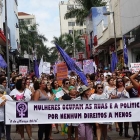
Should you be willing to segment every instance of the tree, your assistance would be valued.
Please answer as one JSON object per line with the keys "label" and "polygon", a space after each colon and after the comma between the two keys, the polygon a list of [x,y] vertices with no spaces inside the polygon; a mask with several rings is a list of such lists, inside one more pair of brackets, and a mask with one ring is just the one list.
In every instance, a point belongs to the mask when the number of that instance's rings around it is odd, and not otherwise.
{"label": "tree", "polygon": [[[30,25],[30,26],[25,23],[27,22],[21,21],[19,23],[19,33],[20,37],[21,51],[22,56],[24,53],[24,51],[29,52],[27,53],[32,54],[32,51],[36,49],[37,50],[37,54],[38,58],[43,55],[45,55],[48,59],[49,57],[49,51],[45,45],[44,46],[44,42],[48,41],[47,40],[45,36],[41,34],[38,33],[38,31],[37,27],[39,26],[38,24]],[[29,50],[28,48],[29,46]]]}
{"label": "tree", "polygon": [[78,6],[79,4],[78,8],[70,8],[66,14],[65,13],[65,18],[67,19],[71,18],[75,18],[76,16],[76,22],[79,23],[83,24],[83,23],[89,12],[92,7],[94,7],[105,6],[106,4],[107,3],[102,1],[104,0],[75,0],[77,4]]}
{"label": "tree", "polygon": [[[53,37],[53,41],[52,42],[53,44],[57,44],[68,53],[72,50],[73,52],[73,46],[74,48],[73,43],[73,34],[69,34],[65,33],[65,34],[59,36],[61,37]],[[76,51],[80,52],[79,51],[83,50],[84,46],[83,41],[82,43],[81,37],[76,30],[75,32],[74,30],[74,36],[75,34],[74,39],[75,41]],[[52,51],[57,51],[54,47],[54,50]]]}
{"label": "tree", "polygon": [[[71,52],[73,53],[74,52],[73,39],[73,34],[62,34],[64,35],[60,35],[59,37],[53,37],[53,41],[52,42],[53,44],[57,44],[63,48],[61,49],[63,49],[69,54]],[[84,43],[82,42],[81,37],[76,30],[74,33],[75,37],[74,35],[75,43],[75,47],[77,48],[75,48],[77,52],[82,51],[83,51],[84,47]],[[56,56],[57,56],[57,57],[54,58],[57,58],[58,57],[58,51],[57,51],[56,47],[52,47],[51,50],[52,54]]]}

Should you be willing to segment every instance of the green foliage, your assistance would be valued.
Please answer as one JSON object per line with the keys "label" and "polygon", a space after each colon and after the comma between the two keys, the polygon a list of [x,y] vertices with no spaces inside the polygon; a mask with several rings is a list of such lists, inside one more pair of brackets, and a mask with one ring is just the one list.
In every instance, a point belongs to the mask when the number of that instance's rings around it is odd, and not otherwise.
{"label": "green foliage", "polygon": [[[54,44],[58,44],[59,45],[68,53],[72,52],[72,54],[74,49],[73,42],[73,35],[71,34],[64,34],[62,35],[58,36],[60,37],[53,37],[53,39],[52,43]],[[83,51],[84,47],[84,45],[81,39],[81,37],[78,33],[78,32],[75,31],[74,33],[75,37],[74,35],[76,49],[76,51],[80,52],[78,51]],[[54,48],[52,48],[52,52],[54,52],[57,56],[57,50],[54,46]]]}
{"label": "green foliage", "polygon": [[76,21],[77,23],[81,23],[82,24],[87,16],[91,8],[94,7],[105,6],[106,4],[106,2],[104,2],[101,0],[76,0],[77,5],[79,5],[79,7],[77,8],[72,8],[69,10],[68,11],[65,15],[66,20],[67,19],[71,18],[76,17]]}
{"label": "green foliage", "polygon": [[[40,58],[42,57],[42,55],[46,57],[46,60],[49,60],[50,56],[49,55],[49,50],[44,44],[44,42],[48,41],[47,40],[45,36],[41,34],[38,33],[38,29],[36,28],[40,25],[36,24],[35,24],[31,26],[27,25],[26,22],[22,21],[20,22],[19,23],[19,32],[20,38],[21,50],[21,54],[23,55],[25,50],[27,52],[31,54],[32,54],[32,50],[36,49],[37,51],[37,57]],[[28,48],[29,46],[29,50]]]}

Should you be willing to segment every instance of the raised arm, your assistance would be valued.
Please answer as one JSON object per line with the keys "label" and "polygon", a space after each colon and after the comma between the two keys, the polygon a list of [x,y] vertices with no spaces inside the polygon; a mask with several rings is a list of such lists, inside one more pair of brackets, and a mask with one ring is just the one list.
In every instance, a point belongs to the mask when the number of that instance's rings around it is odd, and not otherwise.
{"label": "raised arm", "polygon": [[133,74],[130,78],[131,81],[133,86],[137,89],[140,87],[140,84],[134,79],[140,74],[140,70],[138,73]]}

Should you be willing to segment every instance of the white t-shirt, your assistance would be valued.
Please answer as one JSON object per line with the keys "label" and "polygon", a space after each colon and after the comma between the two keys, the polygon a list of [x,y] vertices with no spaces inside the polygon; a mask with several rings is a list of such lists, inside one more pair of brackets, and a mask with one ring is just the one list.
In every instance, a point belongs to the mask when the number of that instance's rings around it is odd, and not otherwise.
{"label": "white t-shirt", "polygon": [[113,87],[105,86],[104,90],[104,94],[105,93],[109,95],[112,93],[115,88],[116,87]]}
{"label": "white t-shirt", "polygon": [[[0,122],[4,121],[4,106],[1,106],[0,109]],[[1,103],[5,100],[10,101],[14,100],[8,95],[3,95],[0,99],[1,100],[4,100],[2,101],[1,102]]]}
{"label": "white t-shirt", "polygon": [[119,92],[121,91],[117,91],[117,89],[115,88],[112,93],[113,95],[118,96],[118,98],[122,99],[125,98],[130,98],[129,94],[124,87],[123,91]]}
{"label": "white t-shirt", "polygon": [[89,100],[96,100],[105,99],[109,99],[109,98],[108,94],[103,93],[100,95],[95,93],[93,94],[89,97]]}
{"label": "white t-shirt", "polygon": [[30,101],[31,100],[31,96],[32,92],[28,89],[26,88],[23,92],[19,92],[17,89],[13,89],[10,93],[10,96],[14,96],[16,99],[17,96],[21,96],[24,95],[25,99],[25,101]]}

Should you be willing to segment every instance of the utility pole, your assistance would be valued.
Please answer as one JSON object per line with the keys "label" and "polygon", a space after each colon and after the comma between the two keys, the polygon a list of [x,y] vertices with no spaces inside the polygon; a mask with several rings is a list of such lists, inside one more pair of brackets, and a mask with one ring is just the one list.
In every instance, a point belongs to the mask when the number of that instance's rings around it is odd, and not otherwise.
{"label": "utility pole", "polygon": [[74,58],[76,58],[76,51],[75,40],[74,27],[73,25],[73,49],[74,53],[72,54],[74,54]]}
{"label": "utility pole", "polygon": [[6,50],[7,64],[7,76],[8,84],[8,88],[10,85],[10,73],[9,60],[9,52],[8,39],[8,34],[7,21],[7,0],[5,0],[5,24],[6,38]]}

